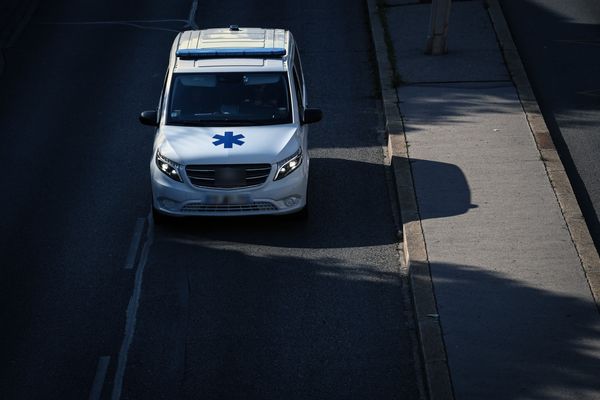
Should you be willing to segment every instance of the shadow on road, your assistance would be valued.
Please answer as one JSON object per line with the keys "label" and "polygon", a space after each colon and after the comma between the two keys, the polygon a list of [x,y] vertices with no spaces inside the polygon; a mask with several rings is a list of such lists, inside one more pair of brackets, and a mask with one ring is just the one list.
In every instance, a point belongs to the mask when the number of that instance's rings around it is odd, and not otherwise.
{"label": "shadow on road", "polygon": [[[312,158],[311,163],[309,202],[309,218],[305,221],[292,220],[288,217],[202,218],[173,219],[158,229],[166,235],[193,240],[221,240],[231,242],[248,243],[287,248],[331,248],[373,246],[396,243],[395,232],[391,231],[392,224],[381,225],[381,221],[389,221],[391,214],[389,195],[378,182],[385,180],[383,165],[364,162],[329,158]],[[453,164],[414,159],[411,163],[417,163],[430,183],[424,190],[433,190],[436,194],[427,196],[433,204],[429,204],[421,219],[448,217],[465,213],[475,206],[471,204],[469,187],[462,171]]]}
{"label": "shadow on road", "polygon": [[223,242],[192,245],[174,242],[159,234],[146,270],[136,333],[125,377],[124,398],[281,399],[417,399],[416,381],[399,276],[393,266],[377,265],[377,260],[362,262],[358,260],[321,258],[313,253],[291,256],[262,253],[254,246],[222,247]]}
{"label": "shadow on road", "polygon": [[[126,374],[124,398],[247,398],[357,398],[412,398],[415,394],[412,366],[398,274],[365,262],[321,258],[317,255],[296,257],[256,252],[256,246],[229,246],[221,241],[194,245],[158,238],[145,275],[139,320]],[[441,301],[440,313],[457,397],[514,400],[528,398],[583,398],[600,389],[597,373],[598,348],[594,346],[600,333],[600,320],[588,318],[594,311],[594,305],[582,299],[539,289],[528,283],[505,278],[502,274],[485,272],[480,267],[433,263],[436,294]]]}

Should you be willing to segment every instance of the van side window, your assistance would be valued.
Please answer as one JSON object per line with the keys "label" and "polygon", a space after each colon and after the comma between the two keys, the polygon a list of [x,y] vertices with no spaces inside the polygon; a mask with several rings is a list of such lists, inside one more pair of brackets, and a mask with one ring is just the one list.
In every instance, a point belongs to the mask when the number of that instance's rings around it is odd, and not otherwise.
{"label": "van side window", "polygon": [[158,112],[158,118],[160,119],[161,116],[163,112],[164,102],[164,96],[166,91],[166,87],[169,75],[169,68],[167,68],[167,72],[166,72],[162,89],[161,94],[159,98],[159,103],[157,108]]}
{"label": "van side window", "polygon": [[294,68],[297,72],[301,90],[304,86],[303,72],[302,69],[300,57],[299,53],[298,48],[296,45],[294,48]]}
{"label": "van side window", "polygon": [[304,84],[299,54],[297,47],[294,47],[294,59],[292,67],[292,71],[294,83],[298,105],[299,114],[302,115],[304,108],[304,95],[303,90]]}
{"label": "van side window", "polygon": [[298,106],[299,113],[301,116],[304,110],[303,101],[302,87],[295,66],[293,68],[292,67],[293,71],[294,84],[296,95]]}

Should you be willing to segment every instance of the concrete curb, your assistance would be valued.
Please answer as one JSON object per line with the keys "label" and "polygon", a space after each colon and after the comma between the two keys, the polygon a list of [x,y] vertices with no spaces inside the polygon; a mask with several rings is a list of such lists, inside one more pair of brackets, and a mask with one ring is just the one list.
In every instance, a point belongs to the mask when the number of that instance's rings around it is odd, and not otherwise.
{"label": "concrete curb", "polygon": [[544,120],[506,21],[502,10],[497,0],[486,0],[488,7],[488,12],[493,26],[509,72],[516,87],[520,100],[549,179],[554,191],[572,240],[576,249],[598,310],[600,311],[600,259],[582,214],[566,172]]}
{"label": "concrete curb", "polygon": [[382,24],[380,20],[376,0],[367,0],[369,18],[373,43],[376,55],[385,119],[385,127],[388,138],[388,148],[403,228],[403,247],[404,261],[408,270],[410,286],[425,376],[425,382],[430,400],[450,400],[454,398],[443,338],[430,270],[430,266],[415,193],[403,121],[398,107],[399,102],[396,91],[393,87],[394,70],[390,64]]}

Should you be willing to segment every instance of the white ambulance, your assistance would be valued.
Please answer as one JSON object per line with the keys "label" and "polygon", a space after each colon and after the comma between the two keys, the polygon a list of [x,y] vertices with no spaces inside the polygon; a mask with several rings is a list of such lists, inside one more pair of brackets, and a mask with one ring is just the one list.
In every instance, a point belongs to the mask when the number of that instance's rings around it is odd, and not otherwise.
{"label": "white ambulance", "polygon": [[307,107],[305,85],[298,49],[291,32],[280,29],[245,28],[233,26],[228,28],[187,31],[178,34],[173,45],[163,90],[157,110],[141,112],[140,123],[157,127],[151,164],[151,178],[155,220],[164,216],[219,216],[302,213],[306,209],[309,162],[307,142],[308,124],[319,121],[322,117],[321,110]]}

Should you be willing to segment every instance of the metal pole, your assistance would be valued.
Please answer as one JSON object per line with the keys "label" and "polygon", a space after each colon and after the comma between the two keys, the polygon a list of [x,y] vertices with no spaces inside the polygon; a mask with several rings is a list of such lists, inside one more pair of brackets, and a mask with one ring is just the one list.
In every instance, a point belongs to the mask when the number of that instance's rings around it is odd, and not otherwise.
{"label": "metal pole", "polygon": [[432,5],[430,23],[430,32],[427,40],[425,54],[440,55],[447,53],[447,43],[448,23],[450,11],[451,0],[432,0]]}

